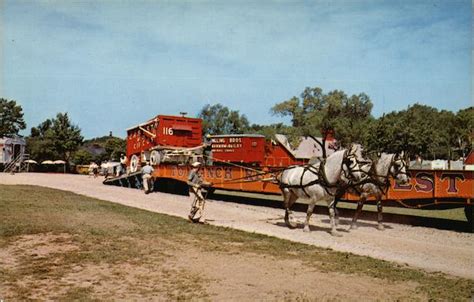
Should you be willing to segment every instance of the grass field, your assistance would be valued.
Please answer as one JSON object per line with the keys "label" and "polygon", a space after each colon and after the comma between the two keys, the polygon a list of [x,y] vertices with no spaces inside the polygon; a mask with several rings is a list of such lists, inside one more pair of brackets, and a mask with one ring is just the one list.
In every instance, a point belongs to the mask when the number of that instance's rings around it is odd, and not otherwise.
{"label": "grass field", "polygon": [[[389,284],[400,282],[414,284],[413,292],[403,293],[393,299],[410,300],[412,296],[435,300],[471,300],[474,281],[445,275],[440,273],[429,273],[408,267],[366,257],[337,252],[266,236],[213,226],[190,224],[186,220],[123,206],[62,191],[30,186],[0,186],[0,291],[0,300],[81,300],[140,299],[150,297],[168,300],[179,300],[212,299],[208,290],[209,286],[215,281],[175,264],[180,261],[177,255],[191,251],[223,255],[240,255],[245,258],[257,256],[278,261],[297,258],[319,272],[380,280]],[[306,300],[291,293],[285,296],[285,300]]]}

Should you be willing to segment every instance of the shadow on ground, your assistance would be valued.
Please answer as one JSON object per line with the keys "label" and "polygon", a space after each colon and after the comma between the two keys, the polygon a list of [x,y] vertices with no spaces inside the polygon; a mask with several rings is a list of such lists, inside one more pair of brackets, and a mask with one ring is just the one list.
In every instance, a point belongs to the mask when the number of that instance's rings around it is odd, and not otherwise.
{"label": "shadow on ground", "polygon": [[[454,220],[438,218],[425,217],[409,215],[388,213],[383,213],[383,221],[389,223],[395,223],[408,225],[434,228],[444,230],[449,230],[472,233],[472,225],[465,221]],[[242,204],[261,206],[276,208],[281,208],[283,213],[283,207],[280,201],[267,198],[250,197],[222,194],[224,193],[214,193],[208,198],[216,200],[232,202]],[[373,226],[376,230],[377,212],[363,211],[360,215],[358,221],[358,226]],[[354,216],[355,210],[344,208],[338,208],[339,216],[348,219],[342,219],[340,222],[341,225],[350,224],[350,219]],[[308,205],[296,203],[291,210],[299,212],[306,212]],[[328,215],[328,208],[325,206],[321,206],[317,205],[314,211],[317,214]],[[329,218],[322,221],[329,223]],[[367,223],[367,221],[371,221],[371,223]]]}

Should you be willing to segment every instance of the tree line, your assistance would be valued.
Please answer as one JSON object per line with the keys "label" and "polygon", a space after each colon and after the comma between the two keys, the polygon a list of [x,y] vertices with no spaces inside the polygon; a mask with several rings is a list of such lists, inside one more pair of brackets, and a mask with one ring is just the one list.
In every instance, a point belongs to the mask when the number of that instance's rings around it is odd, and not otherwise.
{"label": "tree line", "polygon": [[[372,115],[373,104],[369,96],[364,93],[349,95],[338,89],[326,93],[319,87],[306,87],[299,95],[275,104],[269,111],[273,115],[290,119],[290,124],[278,123],[267,125],[251,124],[245,115],[236,110],[232,110],[222,104],[206,105],[200,110],[198,117],[203,119],[203,134],[234,134],[253,133],[262,134],[269,138],[278,133],[287,135],[292,145],[297,145],[301,137],[313,138],[324,150],[328,137],[335,137],[341,147],[345,147],[353,143],[360,143],[367,152],[397,152],[404,151],[412,158],[418,155],[426,159],[455,159],[461,156],[466,156],[472,148],[474,136],[474,107],[463,109],[455,113],[416,103],[403,110],[390,112],[378,118]],[[60,159],[77,164],[86,164],[92,161],[100,162],[105,160],[118,159],[121,153],[125,153],[126,143],[123,139],[109,135],[84,141],[80,128],[71,121],[67,113],[58,113],[56,117],[47,119],[36,127],[32,127],[30,133],[26,138],[27,144],[27,151],[33,159],[40,161],[48,159]],[[26,129],[22,108],[16,101],[0,98],[0,137],[9,137],[17,135],[22,130]]]}
{"label": "tree line", "polygon": [[340,146],[345,147],[353,143],[360,143],[367,152],[398,152],[405,151],[411,159],[420,156],[426,159],[454,159],[467,156],[473,146],[474,132],[474,106],[463,109],[455,113],[416,103],[401,111],[394,111],[377,118],[372,115],[373,104],[369,96],[364,93],[350,96],[340,90],[334,90],[326,93],[319,87],[306,87],[299,95],[278,103],[270,109],[270,113],[277,116],[290,118],[291,125],[280,123],[268,125],[250,124],[246,116],[220,105],[207,105],[199,112],[199,117],[203,119],[203,126],[205,134],[244,133],[258,133],[270,137],[277,133],[286,134],[293,145],[297,145],[301,137],[318,138],[315,142],[321,145],[324,153],[327,137],[332,136],[336,138]]}

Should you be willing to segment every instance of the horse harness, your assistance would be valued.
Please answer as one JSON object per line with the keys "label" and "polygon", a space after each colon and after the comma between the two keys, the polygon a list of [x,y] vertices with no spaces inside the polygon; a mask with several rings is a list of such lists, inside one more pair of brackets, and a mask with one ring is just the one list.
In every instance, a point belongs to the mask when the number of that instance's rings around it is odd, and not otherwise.
{"label": "horse harness", "polygon": [[[408,176],[408,173],[402,172],[403,168],[406,168],[406,162],[402,161],[403,164],[397,167],[397,168],[394,172],[390,172],[392,167],[398,159],[395,159],[396,154],[392,158],[387,171],[387,175],[378,175],[376,171],[376,162],[372,162],[370,169],[367,172],[361,169],[352,171],[354,172],[358,171],[363,173],[369,176],[359,182],[355,183],[350,183],[340,187],[340,190],[335,194],[342,196],[343,193],[349,189],[354,190],[358,195],[362,195],[362,186],[369,183],[375,185],[380,192],[387,194],[390,184],[389,176],[395,177],[399,174],[403,174]],[[383,181],[379,180],[379,178],[383,178]]]}
{"label": "horse harness", "polygon": [[[388,167],[386,175],[378,175],[376,171],[376,165],[374,162],[371,167],[368,173],[368,179],[356,185],[356,191],[360,194],[361,192],[357,189],[362,185],[368,183],[374,184],[383,194],[387,194],[390,184],[389,176],[395,177],[399,174],[403,174],[408,176],[408,173],[402,172],[403,168],[406,168],[406,162],[402,161],[403,164],[399,166],[395,164],[398,159],[395,159],[396,155],[393,155],[390,163]],[[392,173],[391,170],[394,165],[397,169]],[[380,181],[379,178],[383,178],[383,181]]]}
{"label": "horse harness", "polygon": [[[322,186],[329,195],[333,196],[336,195],[329,190],[331,188],[335,188],[340,187],[340,184],[337,182],[333,184],[329,183],[324,169],[326,162],[324,158],[320,163],[318,169],[313,165],[307,165],[303,166],[303,172],[300,178],[300,184],[294,185],[286,184],[280,181],[279,185],[280,189],[289,188],[302,189],[305,195],[309,198],[310,196],[306,190],[307,187],[318,184],[318,185]],[[355,155],[349,154],[347,157],[345,152],[343,161],[341,163],[341,170],[345,177],[351,182],[356,177],[352,174],[356,171],[353,171],[350,165],[347,165],[350,161],[349,157],[353,157]],[[303,184],[304,175],[309,172],[316,175],[316,179],[307,183]],[[343,168],[344,164],[348,167],[349,174],[348,176]],[[294,168],[295,167],[290,167],[286,170]]]}

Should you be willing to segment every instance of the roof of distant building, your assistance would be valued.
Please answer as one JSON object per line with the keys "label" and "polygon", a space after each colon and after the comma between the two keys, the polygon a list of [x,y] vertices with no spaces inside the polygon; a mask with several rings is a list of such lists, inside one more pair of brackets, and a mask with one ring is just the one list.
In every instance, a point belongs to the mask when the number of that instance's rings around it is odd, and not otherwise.
{"label": "roof of distant building", "polygon": [[[322,149],[319,143],[315,142],[312,138],[306,137],[302,137],[299,144],[295,149],[291,146],[286,136],[281,134],[276,134],[275,136],[276,140],[290,152],[295,158],[302,159],[310,159],[316,157],[322,157],[323,153],[322,154]],[[330,147],[335,140],[326,141],[326,156],[331,154],[335,151]],[[317,137],[316,139],[320,142],[322,141],[322,138]]]}
{"label": "roof of distant building", "polygon": [[26,145],[26,141],[24,137],[16,136],[14,137],[1,137],[0,140],[0,144],[4,145],[13,144]]}

